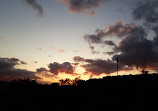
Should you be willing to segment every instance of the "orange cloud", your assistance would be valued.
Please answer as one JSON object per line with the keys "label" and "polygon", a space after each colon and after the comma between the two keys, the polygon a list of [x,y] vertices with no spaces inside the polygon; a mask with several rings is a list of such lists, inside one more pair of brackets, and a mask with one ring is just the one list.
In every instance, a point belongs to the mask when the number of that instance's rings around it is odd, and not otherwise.
{"label": "orange cloud", "polygon": [[61,53],[66,52],[66,50],[64,49],[57,49],[57,51]]}

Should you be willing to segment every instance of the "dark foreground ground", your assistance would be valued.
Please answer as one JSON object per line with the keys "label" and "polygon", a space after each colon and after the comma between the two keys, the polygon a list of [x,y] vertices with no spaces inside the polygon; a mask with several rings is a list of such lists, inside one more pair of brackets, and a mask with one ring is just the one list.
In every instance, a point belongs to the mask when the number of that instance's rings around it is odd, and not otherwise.
{"label": "dark foreground ground", "polygon": [[100,80],[95,79],[87,81],[78,81],[78,86],[58,86],[57,84],[47,85],[39,85],[34,81],[27,81],[29,80],[8,83],[6,82],[0,82],[0,111],[119,111],[140,111],[144,110],[151,111],[158,111],[158,77],[157,73],[152,75],[147,75],[127,76],[107,77],[103,79],[98,79]]}

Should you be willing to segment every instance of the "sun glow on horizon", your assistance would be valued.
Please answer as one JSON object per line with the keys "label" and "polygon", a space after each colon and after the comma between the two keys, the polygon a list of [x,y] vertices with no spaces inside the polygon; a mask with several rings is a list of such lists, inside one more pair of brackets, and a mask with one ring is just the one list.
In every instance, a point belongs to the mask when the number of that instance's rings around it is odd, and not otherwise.
{"label": "sun glow on horizon", "polygon": [[[67,78],[71,80],[76,80],[74,79],[78,78],[82,80],[96,79],[100,79],[107,76],[117,76],[117,73],[116,72],[109,74],[103,74],[95,75],[90,73],[86,73],[85,75],[85,71],[84,68],[80,68],[82,67],[78,68],[76,69],[78,70],[75,70],[74,74],[59,73],[58,75],[52,75],[54,74],[49,72],[43,73],[36,73],[36,76],[40,77],[41,79],[38,80],[38,82],[44,84],[59,83],[59,79],[60,80],[64,79],[63,80],[67,79]],[[126,75],[133,74],[131,75],[141,74],[141,71],[139,70],[133,69],[135,70],[125,71],[119,71],[119,75]]]}
{"label": "sun glow on horizon", "polygon": [[[48,84],[55,83],[59,83],[59,79],[60,80],[64,79],[63,80],[67,79],[67,78],[71,80],[75,80],[76,78],[80,78],[82,80],[96,79],[100,79],[107,76],[117,76],[117,72],[115,72],[108,74],[102,73],[104,74],[95,74],[86,72],[86,71],[83,67],[79,66],[82,64],[78,65],[75,67],[74,68],[74,72],[73,74],[69,74],[62,72],[63,73],[59,72],[58,74],[54,74],[52,73],[47,69],[48,71],[40,73],[38,73],[35,71],[33,72],[37,73],[35,75],[40,78],[42,79],[37,79],[37,82],[41,84]],[[119,71],[118,74],[121,75],[126,75],[133,74],[131,75],[141,74],[142,69],[138,69],[134,68],[134,69],[126,71]],[[27,64],[25,65],[20,65],[16,66],[16,68],[23,69],[28,69],[26,70],[31,71],[30,69],[34,70],[33,69],[33,68],[28,66],[31,66]],[[154,71],[150,70],[149,69],[150,73],[155,73]],[[39,66],[41,66],[40,64]]]}

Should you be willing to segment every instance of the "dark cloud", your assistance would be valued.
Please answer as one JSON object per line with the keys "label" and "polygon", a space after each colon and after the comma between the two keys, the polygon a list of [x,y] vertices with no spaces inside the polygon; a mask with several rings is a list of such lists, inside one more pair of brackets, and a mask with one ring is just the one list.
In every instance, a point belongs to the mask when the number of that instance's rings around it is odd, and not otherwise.
{"label": "dark cloud", "polygon": [[28,78],[33,79],[37,79],[37,77],[36,77],[34,72],[29,71],[21,69],[16,69],[15,66],[17,65],[24,64],[25,62],[18,60],[20,59],[14,58],[0,58],[0,79],[3,80],[3,78],[7,78],[7,80],[22,79],[30,77]]}
{"label": "dark cloud", "polygon": [[61,64],[60,64],[56,62],[52,63],[51,62],[48,66],[48,68],[49,68],[51,73],[54,73],[54,75],[59,75],[57,74],[62,73],[73,74],[74,72],[74,67],[70,64],[72,63],[66,62],[65,62]]}
{"label": "dark cloud", "polygon": [[154,31],[156,36],[154,37],[153,41],[153,45],[154,45],[156,50],[154,51],[157,51],[157,54],[158,52],[157,48],[158,50],[158,25],[157,27],[153,27],[153,31]]}
{"label": "dark cloud", "polygon": [[47,69],[42,67],[38,69],[36,69],[36,72],[40,73],[48,71],[47,70]]}
{"label": "dark cloud", "polygon": [[[122,64],[124,66],[128,66],[128,68],[131,67],[135,67],[139,69],[143,69],[147,68],[156,70],[156,68],[158,69],[158,33],[158,27],[153,27],[152,29],[155,33],[155,35],[152,40],[147,39],[148,33],[142,26],[134,26],[131,31],[122,38],[118,46],[116,46],[113,42],[109,41],[104,42],[103,44],[114,45],[113,51],[109,52],[103,52],[106,54],[113,55],[112,58],[115,62],[118,55],[119,52],[120,54],[119,53],[120,64]],[[95,64],[89,64],[84,67],[89,70],[97,68],[96,66],[95,68]],[[105,73],[109,73],[113,72],[112,68],[109,72],[107,72]],[[105,71],[100,69],[101,73],[103,71]],[[119,68],[123,70],[125,69],[123,68]],[[112,64],[110,61],[110,65]],[[116,32],[118,33],[117,30]],[[117,36],[119,36],[118,34]],[[96,44],[98,44],[97,42]],[[108,62],[109,64],[109,61]],[[99,67],[98,68],[99,70]]]}
{"label": "dark cloud", "polygon": [[[99,43],[97,44],[102,43],[103,39],[102,41],[103,37],[102,39],[103,36],[102,36],[103,34],[102,33],[104,32],[100,31],[100,33],[92,34],[88,34],[84,35],[84,39],[87,41],[88,41],[89,44],[95,43]],[[101,33],[102,35],[100,35]]]}
{"label": "dark cloud", "polygon": [[[147,38],[147,34],[144,29],[143,27],[135,27],[132,32],[131,32],[129,36],[128,36],[120,42],[120,44],[116,50],[122,53],[119,55],[120,61],[120,63],[126,65],[138,68],[158,67],[158,49],[156,40],[158,39],[158,37],[157,37],[153,40],[148,40]],[[116,56],[118,55],[114,55],[113,58],[113,60],[116,60]]]}
{"label": "dark cloud", "polygon": [[[115,35],[122,38],[123,37],[129,34],[135,26],[135,24],[134,23],[126,24],[125,24],[121,21],[119,21],[117,22],[112,25],[107,26],[104,30],[100,30],[103,31],[102,33],[101,31],[102,34],[103,33],[102,36],[115,36]],[[100,31],[96,32],[99,33],[100,33],[101,32]]]}
{"label": "dark cloud", "polygon": [[[120,39],[124,37],[125,37],[130,34],[130,32],[134,29],[135,25],[134,23],[126,24],[125,24],[121,21],[117,21],[117,22],[104,28],[105,29],[97,29],[95,32],[95,34],[88,34],[84,35],[84,38],[88,43],[91,50],[92,54],[100,53],[100,52],[95,50],[94,44],[100,44],[104,46],[105,45],[113,46],[114,50],[117,47],[115,43],[113,41],[109,40],[104,40],[109,37],[115,37],[113,36],[120,38]],[[112,52],[108,52],[109,54],[113,54]]]}
{"label": "dark cloud", "polygon": [[61,73],[68,74],[72,76],[80,75],[76,73],[75,72],[75,68],[80,64],[78,63],[72,63],[66,62],[59,64],[61,63],[53,62],[55,63],[51,63],[48,65],[48,69],[42,67],[37,69],[36,68],[37,76],[38,76],[42,78],[44,77],[45,78],[58,78],[58,75]]}
{"label": "dark cloud", "polygon": [[[114,47],[111,52],[103,52],[106,54],[113,55],[112,58],[115,61],[119,53],[119,56],[120,64],[130,67],[134,67],[143,69],[147,68],[151,69],[156,70],[158,69],[158,26],[158,1],[156,0],[145,0],[147,1],[143,1],[139,2],[133,12],[133,15],[134,19],[141,20],[141,18],[144,22],[145,26],[137,26],[132,23],[130,24],[124,24],[120,21],[115,23],[115,24],[107,26],[105,29],[101,30],[100,29],[96,30],[95,34],[88,34],[84,36],[85,40],[89,43],[90,47],[93,44],[104,44],[114,46]],[[118,46],[113,43],[113,41],[105,41],[104,38],[110,36],[117,37],[121,39],[119,44]],[[150,30],[151,32],[152,30],[155,34],[149,35]],[[154,39],[148,39],[149,36]],[[93,49],[95,48],[93,45]],[[148,30],[144,29],[147,28]]]}
{"label": "dark cloud", "polygon": [[100,51],[95,50],[95,47],[90,44],[89,45],[90,49],[92,54],[100,54]]}
{"label": "dark cloud", "polygon": [[[158,69],[158,30],[157,23],[154,21],[145,20],[148,22],[152,22],[152,24],[148,30],[145,29],[147,28],[143,26],[139,26],[132,24],[134,23],[128,24],[124,24],[124,25],[120,22],[114,23],[116,24],[111,25],[106,28],[102,30],[98,30],[97,29],[96,34],[88,35],[84,36],[85,40],[87,41],[91,48],[91,50],[96,48],[91,44],[96,45],[94,44],[99,44],[103,45],[104,44],[112,46],[114,46],[111,52],[103,52],[104,54],[108,54],[112,56],[112,60],[116,61],[117,56],[119,55],[120,62],[119,63],[129,69],[135,67],[139,69],[144,69],[146,68],[156,70]],[[120,41],[118,45],[117,45],[112,41],[107,41],[103,39],[108,36],[111,36],[120,38]],[[94,69],[98,67],[93,67],[94,66],[96,65],[92,64],[88,64],[85,68],[90,69],[91,71],[91,67],[95,68]],[[150,31],[152,31],[156,34],[149,34]],[[148,40],[149,36],[154,39],[149,39]],[[120,68],[120,69],[124,70],[124,68]]]}
{"label": "dark cloud", "polygon": [[20,59],[14,58],[1,58],[0,56],[0,61],[1,63],[0,68],[11,68],[15,66],[15,65],[26,64],[28,64],[26,62],[22,61],[18,60]]}
{"label": "dark cloud", "polygon": [[41,68],[36,69],[37,75],[38,76],[42,78],[53,78],[51,77],[56,78],[57,78],[56,75],[52,74],[50,71],[45,68],[41,67]]}
{"label": "dark cloud", "polygon": [[112,41],[106,41],[108,40],[104,41],[104,43],[110,46],[116,46],[114,42]]}
{"label": "dark cloud", "polygon": [[75,68],[80,64],[78,63],[70,63],[75,66]]}
{"label": "dark cloud", "polygon": [[100,54],[100,51],[95,51],[95,50],[90,53],[94,54]]}
{"label": "dark cloud", "polygon": [[43,8],[36,0],[21,0],[23,1],[29,5],[29,6],[38,11],[38,15],[42,17],[44,15]]}
{"label": "dark cloud", "polygon": [[107,44],[107,42],[103,40],[107,37],[116,36],[121,38],[129,34],[135,26],[133,23],[129,24],[125,24],[121,21],[119,21],[117,22],[112,25],[110,25],[103,29],[97,29],[95,32],[95,34],[88,34],[84,35],[84,39],[90,44],[105,44],[103,43]]}
{"label": "dark cloud", "polygon": [[100,7],[105,4],[103,3],[106,1],[110,1],[108,0],[58,0],[65,4],[69,7],[69,11],[72,13],[88,13],[90,15],[95,15],[96,14],[95,9]]}
{"label": "dark cloud", "polygon": [[140,20],[138,19],[143,19],[147,22],[151,23],[155,23],[158,22],[158,1],[156,0],[145,0],[143,1],[138,3],[136,7],[133,12],[133,15],[134,19],[135,19]]}
{"label": "dark cloud", "polygon": [[78,56],[74,56],[73,59],[75,62],[84,62],[86,60],[82,57]]}
{"label": "dark cloud", "polygon": [[[72,59],[76,62],[84,62],[83,66],[82,64],[81,66],[87,71],[84,73],[89,73],[93,75],[108,74],[115,72],[116,72],[116,67],[117,65],[116,61],[109,60],[95,59],[97,60],[89,59],[83,59],[85,58],[78,56],[76,56]],[[128,68],[124,65],[120,64],[119,66],[119,70],[125,70],[130,69]]]}
{"label": "dark cloud", "polygon": [[20,64],[26,65],[27,63],[23,61],[20,61]]}
{"label": "dark cloud", "polygon": [[81,66],[85,68],[86,72],[87,73],[91,73],[95,75],[105,74],[103,73],[108,74],[109,74],[116,71],[116,63],[109,60],[103,60],[100,59],[96,60],[86,60],[87,62],[87,64]]}

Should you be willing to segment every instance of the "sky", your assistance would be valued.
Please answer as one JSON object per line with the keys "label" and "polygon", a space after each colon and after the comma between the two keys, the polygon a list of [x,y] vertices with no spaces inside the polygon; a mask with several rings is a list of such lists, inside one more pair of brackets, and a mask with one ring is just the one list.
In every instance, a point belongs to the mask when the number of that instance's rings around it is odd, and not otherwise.
{"label": "sky", "polygon": [[14,79],[21,78],[20,79],[28,77],[32,79],[36,79],[41,83],[49,83],[56,82],[60,79],[68,78],[73,79],[77,77],[86,80],[90,78],[99,78],[111,75],[116,75],[116,64],[117,56],[119,59],[119,75],[128,74],[139,74],[143,70],[149,70],[153,73],[158,71],[158,32],[158,0],[0,0],[0,15],[1,13],[0,22],[0,80],[5,80],[9,81]]}

